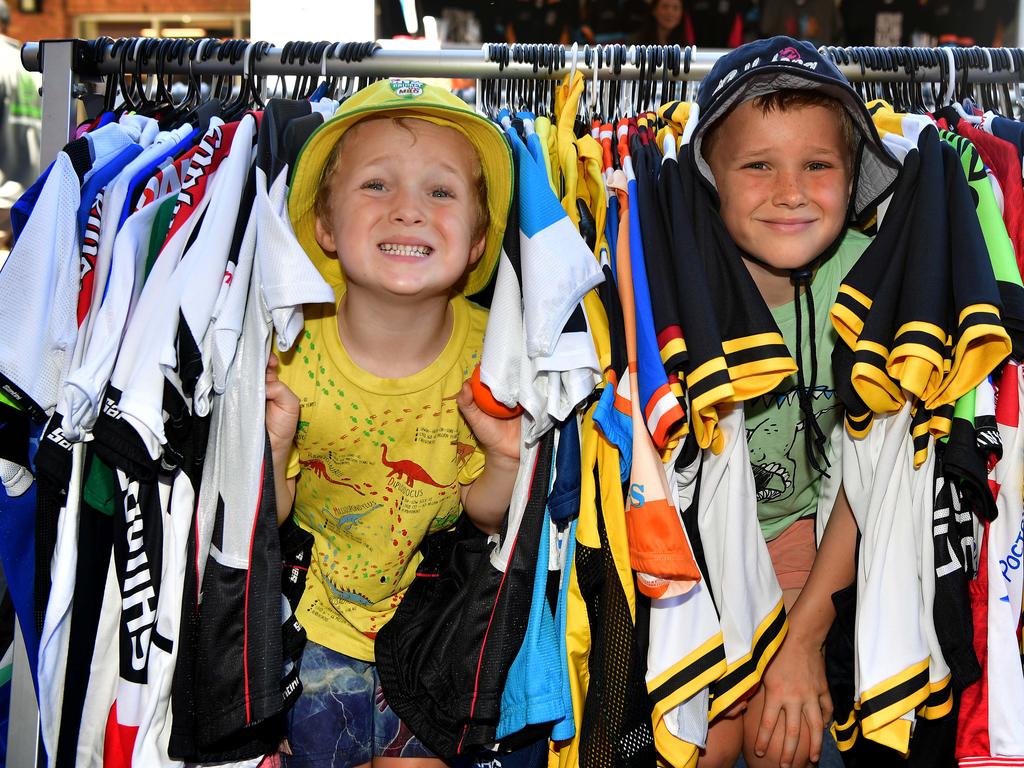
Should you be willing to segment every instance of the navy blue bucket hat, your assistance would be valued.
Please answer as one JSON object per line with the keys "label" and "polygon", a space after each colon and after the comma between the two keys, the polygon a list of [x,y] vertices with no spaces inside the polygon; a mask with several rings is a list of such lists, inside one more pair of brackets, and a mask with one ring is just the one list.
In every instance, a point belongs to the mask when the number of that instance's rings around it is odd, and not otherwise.
{"label": "navy blue bucket hat", "polygon": [[889,195],[901,167],[883,145],[863,101],[837,67],[809,43],[782,36],[743,45],[721,57],[701,84],[698,96],[699,120],[690,144],[691,159],[702,176],[712,187],[716,187],[710,167],[702,153],[702,140],[712,125],[741,103],[776,91],[790,89],[818,91],[839,101],[851,117],[858,139],[854,163],[854,183],[851,206],[854,218],[859,221]]}

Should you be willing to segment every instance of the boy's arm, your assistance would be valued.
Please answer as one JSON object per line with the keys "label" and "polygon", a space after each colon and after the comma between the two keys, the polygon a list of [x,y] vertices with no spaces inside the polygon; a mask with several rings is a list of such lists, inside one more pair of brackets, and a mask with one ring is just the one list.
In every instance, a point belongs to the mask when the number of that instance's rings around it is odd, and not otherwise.
{"label": "boy's arm", "polygon": [[273,476],[277,507],[277,522],[279,527],[287,520],[291,512],[294,500],[296,483],[296,477],[286,477],[289,452],[287,445],[282,453],[272,447],[273,469]]}
{"label": "boy's arm", "polygon": [[477,527],[487,533],[494,533],[501,529],[512,494],[519,466],[520,432],[521,417],[510,419],[497,419],[482,412],[474,401],[470,384],[466,382],[455,399],[463,416],[485,454],[485,466],[481,475],[473,482],[461,487],[461,499],[464,510]]}
{"label": "boy's arm", "polygon": [[827,633],[836,615],[831,594],[850,585],[855,579],[856,522],[843,488],[841,487],[820,544],[807,582],[789,613],[787,636],[764,676],[765,697],[754,747],[758,757],[766,752],[777,724],[786,728],[780,764],[785,768],[791,765],[798,745],[803,721],[807,723],[810,739],[810,759],[815,762],[819,759],[823,727],[832,719],[832,704],[825,677],[823,647]]}
{"label": "boy's arm", "polygon": [[512,459],[485,449],[486,461],[483,473],[473,482],[461,487],[461,497],[463,508],[476,527],[488,534],[495,533],[501,529],[511,497],[519,465],[518,458]]}
{"label": "boy's arm", "polygon": [[295,434],[301,405],[296,395],[278,377],[277,371],[279,364],[277,357],[271,354],[266,371],[266,425],[271,447],[273,478],[277,504],[277,520],[279,527],[290,515],[294,499],[296,482],[295,477],[287,478],[288,461]]}

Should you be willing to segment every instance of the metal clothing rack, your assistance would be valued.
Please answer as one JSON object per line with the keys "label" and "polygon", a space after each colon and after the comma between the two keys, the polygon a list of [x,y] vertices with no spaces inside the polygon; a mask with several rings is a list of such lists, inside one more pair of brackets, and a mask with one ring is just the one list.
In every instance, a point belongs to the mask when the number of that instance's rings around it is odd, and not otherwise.
{"label": "metal clothing rack", "polygon": [[[359,61],[330,55],[340,43],[291,43],[279,48],[264,43],[257,56],[249,54],[254,45],[239,40],[246,52],[239,56],[204,56],[194,43],[189,54],[163,59],[140,55],[138,44],[120,46],[109,38],[93,40],[63,39],[25,43],[20,54],[26,70],[42,73],[43,116],[42,161],[48,164],[66,143],[74,126],[72,108],[74,97],[82,94],[82,79],[95,79],[129,69],[132,74],[157,74],[287,76],[432,77],[484,79],[560,79],[574,70],[601,80],[635,80],[654,77],[668,81],[700,81],[725,51],[673,47],[677,53],[672,60],[670,48],[655,46],[578,46],[484,45],[481,49],[377,50]],[[838,47],[822,48],[851,82],[892,83],[947,83],[950,71],[975,83],[1024,83],[1024,48],[983,48],[953,49]],[[659,47],[665,55],[645,59],[646,51]],[[305,54],[319,45],[319,58]],[[303,54],[297,57],[294,50],[303,45]]]}
{"label": "metal clothing rack", "polygon": [[[237,41],[230,56],[202,56],[203,46],[194,41],[181,41],[177,55],[158,60],[144,54],[145,46],[102,38],[95,40],[61,39],[25,43],[20,54],[26,70],[42,73],[42,165],[48,164],[68,141],[74,128],[74,100],[87,92],[86,82],[127,71],[135,76],[155,74],[285,76],[427,77],[487,79],[560,79],[574,70],[600,80],[700,81],[726,51],[672,48],[650,53],[650,47],[601,46],[589,47],[484,45],[481,49],[376,50],[358,61],[340,54],[340,43],[290,43],[282,47]],[[927,83],[950,87],[952,79],[973,84],[1024,84],[1024,48],[921,49],[901,48],[826,48],[821,49],[853,83]],[[21,632],[16,632],[8,747],[8,766],[33,766],[39,762],[38,715]],[[228,45],[212,40],[212,49]]]}

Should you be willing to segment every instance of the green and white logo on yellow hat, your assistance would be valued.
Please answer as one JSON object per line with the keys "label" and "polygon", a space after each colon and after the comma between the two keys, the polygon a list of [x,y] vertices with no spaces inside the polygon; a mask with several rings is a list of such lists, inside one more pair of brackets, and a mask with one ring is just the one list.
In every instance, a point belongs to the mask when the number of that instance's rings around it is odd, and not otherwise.
{"label": "green and white logo on yellow hat", "polygon": [[393,78],[388,81],[391,88],[395,95],[399,96],[412,98],[422,96],[424,93],[425,83],[418,80]]}
{"label": "green and white logo on yellow hat", "polygon": [[317,241],[315,233],[316,216],[315,207],[317,191],[333,148],[346,131],[361,120],[372,117],[417,118],[459,131],[469,140],[478,154],[486,184],[489,221],[484,252],[468,274],[464,291],[468,295],[478,292],[487,285],[497,264],[513,189],[513,165],[509,146],[497,126],[445,89],[413,79],[394,78],[377,82],[358,92],[342,103],[336,113],[310,136],[299,153],[291,183],[288,201],[289,215],[297,239],[325,279],[333,285],[344,279],[334,256],[325,252]]}

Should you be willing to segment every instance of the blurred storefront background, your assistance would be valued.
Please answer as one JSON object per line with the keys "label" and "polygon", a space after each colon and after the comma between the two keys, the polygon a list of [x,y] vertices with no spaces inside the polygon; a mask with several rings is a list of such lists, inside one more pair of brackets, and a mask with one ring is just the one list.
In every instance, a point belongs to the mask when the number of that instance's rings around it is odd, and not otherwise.
{"label": "blurred storefront background", "polygon": [[[99,36],[258,37],[258,20],[270,12],[306,26],[305,38],[356,39],[345,19],[351,21],[354,8],[374,26],[374,37],[408,39],[437,36],[440,43],[455,46],[501,41],[536,42],[584,42],[693,43],[705,47],[728,47],[756,37],[783,33],[825,44],[854,45],[933,45],[938,44],[1019,45],[1016,20],[1021,0],[432,0],[345,0],[310,4],[303,13],[296,13],[295,4],[272,0],[11,0],[10,36],[23,40],[74,36],[88,38]],[[333,26],[339,34],[327,34]]]}

